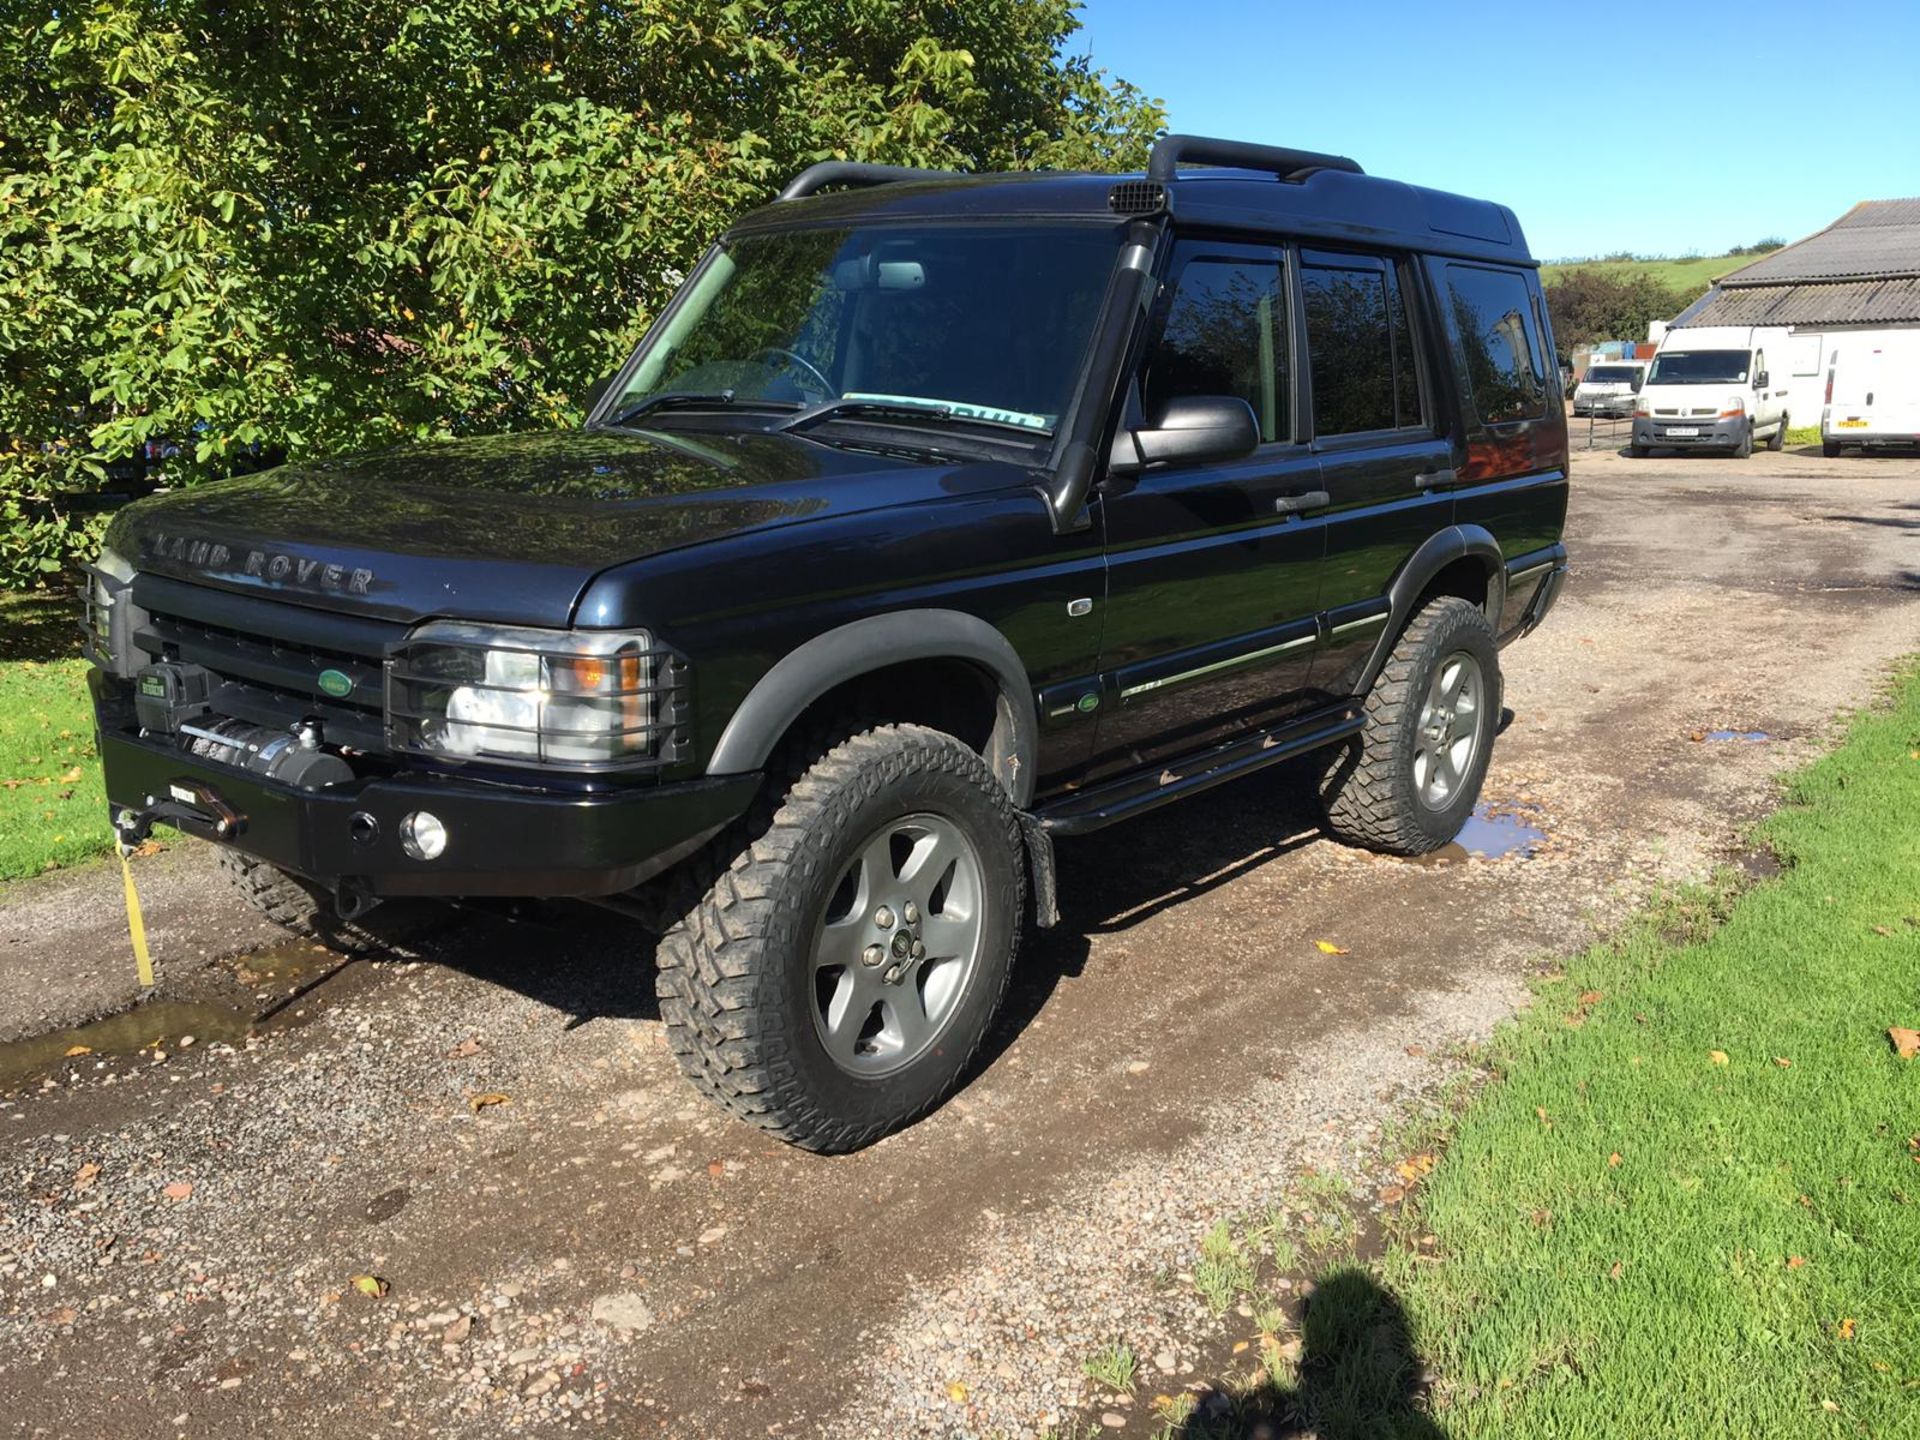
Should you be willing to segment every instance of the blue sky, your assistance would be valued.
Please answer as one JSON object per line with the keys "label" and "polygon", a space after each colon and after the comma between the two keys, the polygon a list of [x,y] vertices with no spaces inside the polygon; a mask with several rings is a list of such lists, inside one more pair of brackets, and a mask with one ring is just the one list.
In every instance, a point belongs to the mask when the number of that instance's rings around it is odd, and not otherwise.
{"label": "blue sky", "polygon": [[1370,172],[1500,201],[1517,210],[1535,255],[1547,259],[1615,252],[1714,254],[1773,234],[1795,240],[1831,221],[1859,199],[1920,195],[1920,0],[1701,0],[1664,4],[1635,0],[1477,4],[1381,0],[1305,4],[1268,0],[1087,0],[1077,41],[1102,66],[1167,102],[1173,129],[1349,154]]}

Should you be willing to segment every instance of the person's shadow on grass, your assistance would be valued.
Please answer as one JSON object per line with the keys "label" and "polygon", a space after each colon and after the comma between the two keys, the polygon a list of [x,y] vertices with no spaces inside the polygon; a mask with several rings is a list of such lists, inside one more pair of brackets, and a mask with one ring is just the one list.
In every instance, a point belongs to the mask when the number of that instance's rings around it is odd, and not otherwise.
{"label": "person's shadow on grass", "polygon": [[1307,1301],[1301,1321],[1301,1351],[1294,1386],[1272,1381],[1243,1393],[1202,1398],[1190,1417],[1168,1431],[1177,1440],[1276,1440],[1310,1436],[1318,1440],[1445,1440],[1445,1433],[1426,1412],[1427,1382],[1403,1306],[1362,1269],[1346,1268],[1322,1277]]}

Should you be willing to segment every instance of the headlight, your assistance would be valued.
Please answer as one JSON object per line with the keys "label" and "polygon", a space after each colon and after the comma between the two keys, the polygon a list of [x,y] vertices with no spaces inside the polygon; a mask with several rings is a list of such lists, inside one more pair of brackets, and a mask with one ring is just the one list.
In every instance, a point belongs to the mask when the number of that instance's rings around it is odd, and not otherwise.
{"label": "headlight", "polygon": [[389,674],[388,711],[393,743],[401,749],[455,759],[489,759],[566,768],[595,768],[671,760],[679,666],[672,653],[656,649],[646,632],[555,631],[436,621],[414,631],[395,655]]}
{"label": "headlight", "polygon": [[1724,402],[1718,418],[1724,419],[1741,417],[1745,412],[1745,404],[1744,397],[1736,395],[1727,398]]}

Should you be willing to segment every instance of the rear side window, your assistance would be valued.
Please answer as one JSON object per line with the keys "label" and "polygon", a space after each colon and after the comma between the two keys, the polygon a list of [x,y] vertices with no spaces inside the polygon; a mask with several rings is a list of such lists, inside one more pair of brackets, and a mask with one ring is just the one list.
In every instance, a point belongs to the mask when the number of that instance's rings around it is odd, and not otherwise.
{"label": "rear side window", "polygon": [[1398,275],[1392,263],[1374,257],[1333,257],[1316,254],[1301,264],[1308,358],[1312,382],[1315,435],[1325,437],[1420,425],[1423,419],[1411,327]]}
{"label": "rear side window", "polygon": [[1162,414],[1168,402],[1181,396],[1237,396],[1246,400],[1258,418],[1263,443],[1290,437],[1290,381],[1287,361],[1284,289],[1278,260],[1196,258],[1182,268],[1169,304],[1162,334],[1144,377],[1142,404],[1149,421]]}
{"label": "rear side window", "polygon": [[1523,276],[1513,271],[1450,263],[1446,264],[1447,296],[1466,361],[1467,377],[1480,420],[1487,424],[1533,418],[1546,414],[1546,372],[1528,284]]}

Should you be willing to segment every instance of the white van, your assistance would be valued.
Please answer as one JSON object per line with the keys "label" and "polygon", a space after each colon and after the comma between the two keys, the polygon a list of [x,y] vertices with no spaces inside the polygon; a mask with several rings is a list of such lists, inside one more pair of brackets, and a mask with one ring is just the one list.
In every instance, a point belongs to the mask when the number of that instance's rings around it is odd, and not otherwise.
{"label": "white van", "polygon": [[1573,392],[1573,414],[1577,416],[1598,415],[1628,415],[1631,411],[1634,397],[1641,388],[1649,364],[1645,360],[1600,362],[1591,365]]}
{"label": "white van", "polygon": [[1894,333],[1843,337],[1830,355],[1821,423],[1822,453],[1830,457],[1840,455],[1843,444],[1865,448],[1920,445],[1920,333]]}
{"label": "white van", "polygon": [[1765,440],[1769,449],[1781,450],[1789,425],[1787,376],[1775,377],[1769,369],[1769,345],[1785,360],[1786,330],[1775,327],[1684,327],[1668,331],[1649,369],[1635,405],[1629,454],[1642,457],[1655,447],[1720,450],[1740,458],[1750,454],[1756,440]]}

